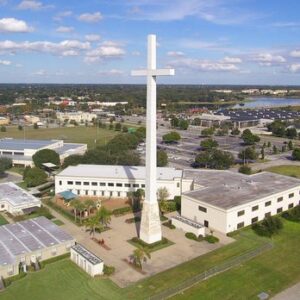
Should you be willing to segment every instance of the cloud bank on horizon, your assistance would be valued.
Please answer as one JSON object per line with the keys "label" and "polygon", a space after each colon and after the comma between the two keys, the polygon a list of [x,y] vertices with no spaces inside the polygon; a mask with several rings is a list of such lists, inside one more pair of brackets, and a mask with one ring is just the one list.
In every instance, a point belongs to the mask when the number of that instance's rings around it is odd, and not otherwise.
{"label": "cloud bank on horizon", "polygon": [[297,38],[300,32],[299,2],[292,0],[283,1],[277,0],[269,1],[251,0],[131,0],[125,1],[93,0],[86,2],[60,0],[0,0],[0,83],[16,83],[20,82],[31,83],[143,83],[143,79],[130,77],[130,70],[144,67],[146,63],[146,35],[154,32],[158,37],[158,64],[162,67],[176,67],[176,76],[171,79],[166,78],[162,83],[205,84],[245,84],[296,85],[300,84],[300,42]]}

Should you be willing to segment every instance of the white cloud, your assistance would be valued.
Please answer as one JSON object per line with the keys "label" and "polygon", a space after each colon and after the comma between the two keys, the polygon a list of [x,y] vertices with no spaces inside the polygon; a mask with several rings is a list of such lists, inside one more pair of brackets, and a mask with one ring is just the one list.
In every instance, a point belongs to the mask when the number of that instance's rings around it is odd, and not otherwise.
{"label": "white cloud", "polygon": [[300,50],[295,50],[290,52],[290,56],[296,58],[300,58]]}
{"label": "white cloud", "polygon": [[85,22],[91,23],[95,23],[98,22],[103,19],[103,17],[101,13],[100,12],[96,12],[94,13],[87,13],[81,14],[78,18],[78,20]]}
{"label": "white cloud", "polygon": [[286,60],[283,56],[279,55],[274,55],[270,53],[261,53],[254,55],[252,58],[252,60],[259,63],[260,65],[265,66],[270,66],[285,63],[286,61]]}
{"label": "white cloud", "polygon": [[84,60],[87,63],[91,63],[96,62],[102,59],[113,58],[119,58],[125,55],[125,51],[120,44],[117,43],[112,41],[104,41],[100,46],[96,48],[86,52],[86,56]]}
{"label": "white cloud", "polygon": [[90,42],[95,42],[100,40],[101,38],[101,36],[96,34],[87,34],[89,35],[85,35],[85,39]]}
{"label": "white cloud", "polygon": [[61,21],[63,18],[72,16],[73,12],[71,11],[63,11],[58,13],[52,18],[56,21]]}
{"label": "white cloud", "polygon": [[28,26],[26,22],[22,20],[20,20],[13,18],[2,18],[4,19],[0,19],[0,32],[17,32],[21,33],[30,32],[34,29],[32,27]]}
{"label": "white cloud", "polygon": [[49,8],[53,8],[53,5],[45,5],[41,2],[34,0],[22,0],[17,7],[17,9],[22,10],[40,10]]}
{"label": "white cloud", "polygon": [[235,64],[231,63],[226,63],[219,61],[213,61],[196,59],[186,58],[182,58],[184,59],[179,59],[172,62],[170,62],[170,66],[175,67],[191,69],[201,71],[231,72],[235,72],[240,70],[239,69]]}
{"label": "white cloud", "polygon": [[184,55],[184,53],[180,51],[169,51],[168,53],[167,51],[167,56],[174,57],[183,57]]}
{"label": "white cloud", "polygon": [[289,70],[294,73],[300,72],[300,63],[296,63],[298,64],[293,64],[289,66]]}
{"label": "white cloud", "polygon": [[57,43],[46,41],[41,41],[31,42],[27,41],[21,42],[16,42],[7,40],[5,41],[0,41],[0,52],[7,52],[9,53],[29,51],[32,52],[49,53],[55,55],[67,56],[71,56],[78,55],[80,51],[90,50],[90,42],[81,42],[77,40],[65,40],[61,42]]}
{"label": "white cloud", "polygon": [[47,74],[46,70],[42,69],[38,70],[37,71],[33,73],[33,75],[38,76],[43,76],[47,75]]}
{"label": "white cloud", "polygon": [[227,56],[223,58],[222,62],[227,63],[239,64],[242,63],[242,59],[238,57],[229,57]]}
{"label": "white cloud", "polygon": [[134,56],[139,56],[142,54],[138,51],[132,51],[131,55],[132,54]]}
{"label": "white cloud", "polygon": [[6,66],[11,65],[11,61],[5,60],[0,60],[0,65],[5,65]]}
{"label": "white cloud", "polygon": [[61,26],[57,28],[56,31],[56,32],[63,33],[69,33],[73,31],[74,31],[74,27]]}
{"label": "white cloud", "polygon": [[108,71],[99,71],[98,74],[102,76],[119,76],[124,74],[125,73],[121,70],[117,69],[112,69]]}
{"label": "white cloud", "polygon": [[276,22],[278,23],[273,23],[272,25],[273,27],[284,28],[293,28],[298,27],[300,26],[300,22]]}

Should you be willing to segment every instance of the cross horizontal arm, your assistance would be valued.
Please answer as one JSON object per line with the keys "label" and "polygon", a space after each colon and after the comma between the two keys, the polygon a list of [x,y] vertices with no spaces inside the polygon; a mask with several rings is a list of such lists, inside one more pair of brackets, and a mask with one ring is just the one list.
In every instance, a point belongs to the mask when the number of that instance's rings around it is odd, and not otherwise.
{"label": "cross horizontal arm", "polygon": [[133,70],[131,73],[132,76],[166,76],[175,75],[175,70],[173,69],[157,69],[151,70],[152,69],[148,70]]}

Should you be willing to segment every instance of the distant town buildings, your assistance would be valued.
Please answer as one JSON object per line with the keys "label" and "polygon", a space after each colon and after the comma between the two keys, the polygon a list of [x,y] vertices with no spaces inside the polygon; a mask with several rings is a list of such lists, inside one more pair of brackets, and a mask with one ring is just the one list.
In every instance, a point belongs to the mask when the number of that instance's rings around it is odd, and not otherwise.
{"label": "distant town buildings", "polygon": [[57,112],[56,115],[57,119],[61,121],[61,122],[65,122],[66,119],[68,122],[73,121],[80,124],[80,123],[91,122],[95,119],[97,118],[97,114],[93,113],[78,111],[74,112]]}

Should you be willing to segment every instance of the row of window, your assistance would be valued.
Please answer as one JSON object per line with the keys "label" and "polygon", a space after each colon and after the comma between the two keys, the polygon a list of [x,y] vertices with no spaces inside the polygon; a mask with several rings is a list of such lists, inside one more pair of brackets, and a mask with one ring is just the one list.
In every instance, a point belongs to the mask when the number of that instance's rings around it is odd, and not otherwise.
{"label": "row of window", "polygon": [[[126,183],[112,183],[98,182],[91,182],[71,181],[67,181],[67,185],[71,185],[82,186],[80,185],[87,186],[99,186],[103,187],[105,186],[112,187],[116,186],[117,187],[121,187],[132,188],[130,187],[137,188],[145,188],[145,184],[141,184],[133,183],[134,184]],[[59,181],[59,185],[62,185],[62,181]]]}
{"label": "row of window", "polygon": [[[99,193],[98,196],[102,196],[103,197],[107,196],[112,197],[114,196],[121,197],[121,192],[119,191],[115,192],[111,191],[107,192],[109,193],[108,195],[104,192],[106,191],[100,191],[100,195]],[[82,190],[77,190],[77,195],[83,195],[87,196],[90,195],[89,190],[81,191]],[[97,192],[98,191],[95,190],[91,191],[93,196],[97,196]],[[130,193],[131,192],[126,192],[126,197],[129,197]]]}
{"label": "row of window", "polygon": [[[246,213],[244,212],[246,211],[242,210],[238,212],[237,215],[239,217],[244,215]],[[272,202],[273,201],[269,201],[265,202],[265,207],[271,206]],[[257,211],[259,209],[259,205],[254,206],[252,207],[252,211]],[[277,200],[277,202],[279,202],[283,201],[283,197],[279,197]],[[289,198],[293,198],[294,197],[294,193],[290,193],[292,194],[289,194]]]}
{"label": "row of window", "polygon": [[[258,217],[255,217],[251,219],[251,224],[253,224],[257,222],[258,222]],[[243,227],[244,227],[244,222],[241,222],[237,224],[237,229],[239,229]],[[281,213],[283,210],[283,208],[281,207],[277,209],[277,214]],[[294,207],[294,204],[292,203],[290,204],[289,204],[288,208],[290,209]],[[271,216],[271,212],[267,212],[269,213],[265,213],[265,217],[267,217]]]}

